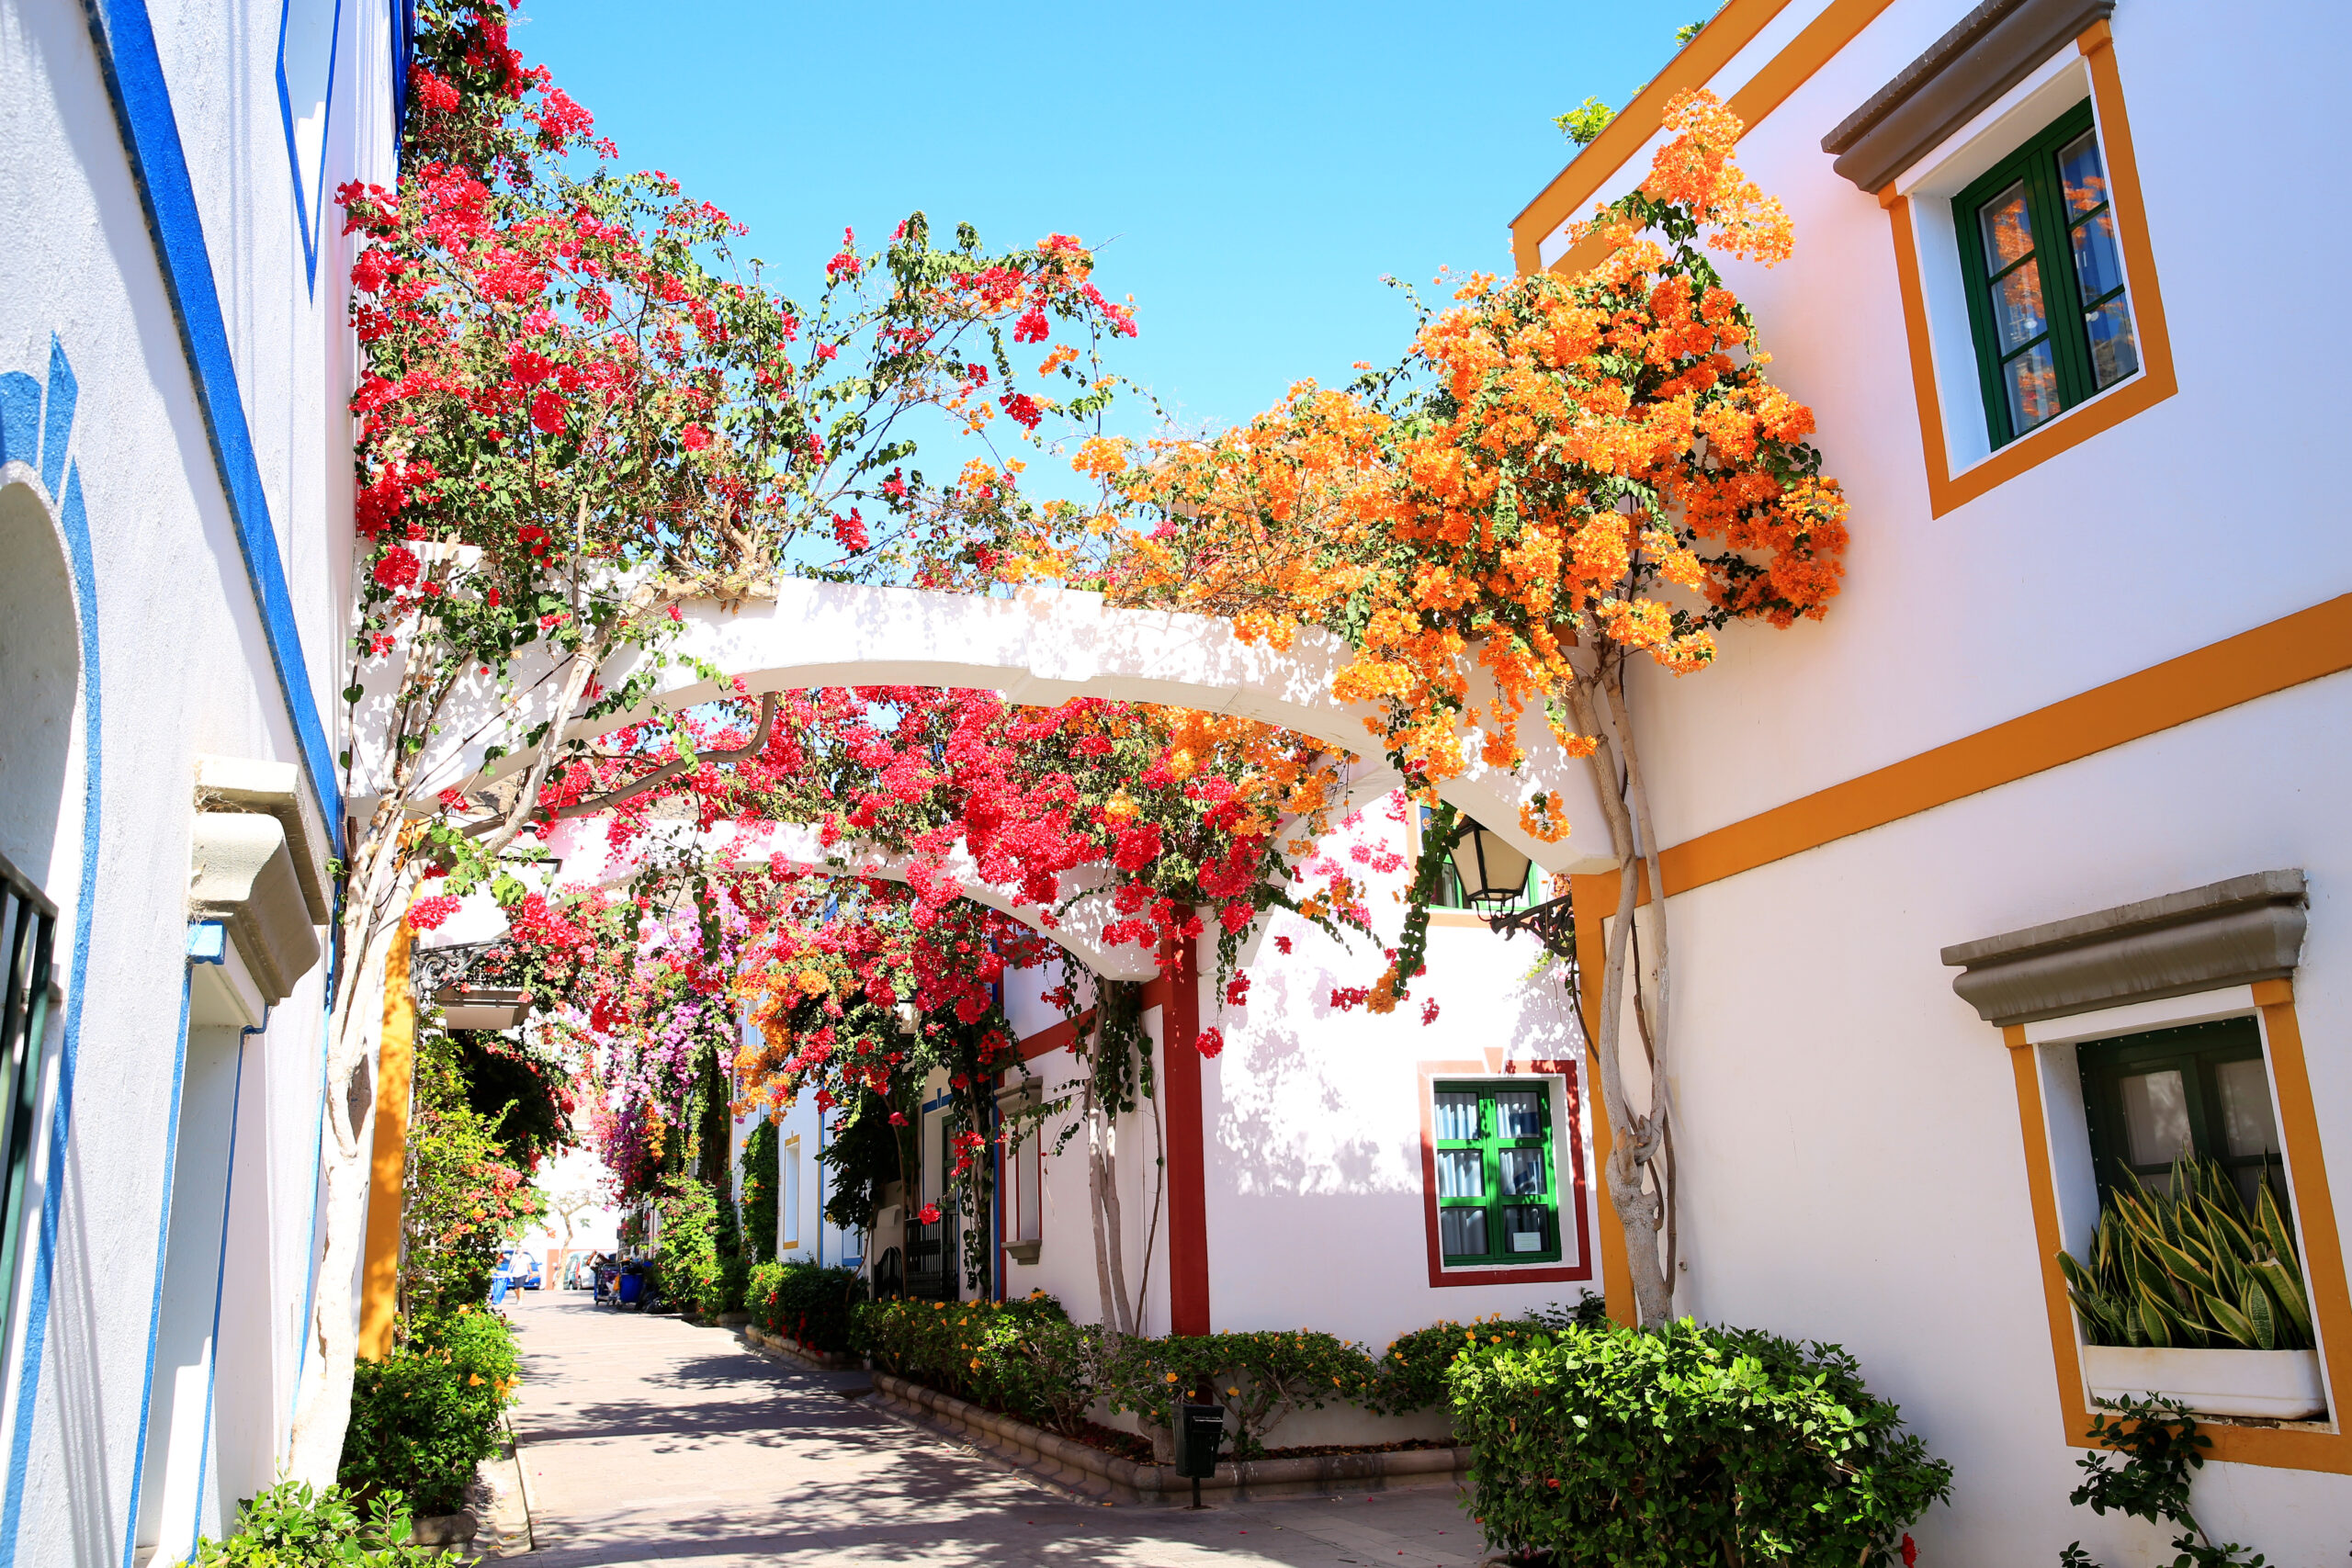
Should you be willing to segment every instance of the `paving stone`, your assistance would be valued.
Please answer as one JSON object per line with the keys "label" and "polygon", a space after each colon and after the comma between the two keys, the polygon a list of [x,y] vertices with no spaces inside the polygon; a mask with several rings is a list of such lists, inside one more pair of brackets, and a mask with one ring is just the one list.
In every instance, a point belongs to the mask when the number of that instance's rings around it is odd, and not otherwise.
{"label": "paving stone", "polygon": [[747,1348],[731,1331],[593,1307],[584,1292],[542,1292],[514,1299],[525,1374],[513,1420],[528,1480],[537,1568],[753,1568],[907,1564],[933,1568],[1190,1568],[1200,1566],[1468,1568],[1483,1556],[1478,1533],[1446,1485],[1333,1498],[1287,1498],[1204,1509],[1086,1502],[843,1394],[871,1387],[865,1372],[802,1370]]}

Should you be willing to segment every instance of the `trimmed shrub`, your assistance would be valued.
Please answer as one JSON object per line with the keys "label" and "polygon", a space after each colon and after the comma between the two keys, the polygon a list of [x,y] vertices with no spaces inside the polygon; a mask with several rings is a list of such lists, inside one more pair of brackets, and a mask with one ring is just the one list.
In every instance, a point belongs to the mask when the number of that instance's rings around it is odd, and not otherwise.
{"label": "trimmed shrub", "polygon": [[1788,1564],[1792,1568],[1885,1568],[1910,1521],[1950,1492],[1951,1470],[1901,1429],[1899,1410],[1868,1393],[1853,1359],[1838,1348],[1682,1321],[1650,1333],[1615,1325],[1480,1332],[1486,1343],[1453,1359],[1447,1378],[1456,1438],[1475,1447],[1474,1493],[1464,1500],[1494,1548],[1591,1568],[1686,1568],[1694,1563]]}
{"label": "trimmed shrub", "polygon": [[1292,1411],[1340,1403],[1380,1409],[1381,1387],[1376,1366],[1363,1346],[1305,1329],[1124,1339],[1108,1358],[1103,1388],[1114,1408],[1136,1414],[1150,1432],[1157,1451],[1168,1452],[1173,1404],[1201,1390],[1225,1408],[1233,1426],[1233,1457],[1250,1460],[1265,1452],[1267,1437]]}
{"label": "trimmed shrub", "polygon": [[1532,1311],[1510,1323],[1499,1316],[1464,1324],[1447,1320],[1402,1335],[1391,1343],[1380,1360],[1378,1394],[1374,1407],[1388,1414],[1402,1415],[1447,1404],[1450,1397],[1445,1378],[1457,1357],[1482,1345],[1507,1345],[1537,1333],[1555,1333],[1570,1327],[1602,1328],[1610,1323],[1604,1298],[1587,1290],[1573,1309],[1555,1305]]}
{"label": "trimmed shrub", "polygon": [[851,1314],[865,1300],[865,1279],[854,1269],[797,1261],[763,1263],[750,1269],[743,1299],[756,1324],[769,1332],[786,1337],[809,1348],[828,1353],[840,1353],[852,1348]]}
{"label": "trimmed shrub", "polygon": [[1098,1327],[1070,1324],[1057,1299],[1040,1292],[1000,1303],[893,1300],[865,1304],[855,1312],[854,1343],[885,1369],[1028,1422],[1074,1436],[1082,1428],[1102,1373],[1102,1337]]}
{"label": "trimmed shrub", "polygon": [[338,1485],[315,1495],[307,1483],[285,1480],[245,1501],[240,1509],[236,1531],[226,1542],[199,1540],[195,1559],[198,1568],[423,1568],[444,1562],[435,1549],[409,1543],[412,1521],[405,1501],[398,1493],[379,1494],[364,1517],[352,1496]]}
{"label": "trimmed shrub", "polygon": [[497,1451],[499,1418],[517,1377],[517,1359],[510,1326],[500,1314],[469,1305],[413,1324],[407,1339],[382,1360],[358,1362],[356,1370],[352,1406],[338,1477],[339,1483],[363,1495],[404,1493],[420,1514],[437,1515],[458,1511],[480,1464]]}
{"label": "trimmed shrub", "polygon": [[655,1288],[671,1309],[683,1313],[714,1314],[721,1309],[722,1285],[717,1240],[718,1212],[718,1201],[708,1185],[689,1177],[671,1179],[655,1201],[662,1220],[656,1240]]}

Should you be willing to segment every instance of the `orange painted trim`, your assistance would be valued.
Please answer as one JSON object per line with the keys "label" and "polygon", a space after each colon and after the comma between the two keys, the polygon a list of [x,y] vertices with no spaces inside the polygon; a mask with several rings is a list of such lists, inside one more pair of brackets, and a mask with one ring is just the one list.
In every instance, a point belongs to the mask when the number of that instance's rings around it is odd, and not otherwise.
{"label": "orange painted trim", "polygon": [[[1669,892],[1682,893],[2324,677],[2352,670],[2352,596],[2346,594],[1671,847],[1661,856]],[[1615,873],[1593,876],[1595,908],[1614,908]],[[1579,878],[1577,909],[1589,907]]]}
{"label": "orange painted trim", "polygon": [[2177,381],[2122,91],[2108,25],[2102,20],[2077,40],[2092,82],[2095,116],[2105,154],[2142,357],[2138,375],[2000,448],[1957,475],[1951,469],[1909,199],[1888,189],[1879,197],[1890,218],[1932,514],[1940,517],[2176,394]]}
{"label": "orange painted trim", "polygon": [[[1514,256],[1521,274],[1540,272],[1542,241],[1569,219],[1659,130],[1667,103],[1678,93],[1705,85],[1784,8],[1788,0],[1733,0],[1511,223]],[[1728,99],[1728,107],[1751,131],[1886,9],[1893,0],[1835,0]],[[1598,250],[1588,243],[1566,253],[1549,270],[1566,274],[1585,270],[1598,259]]]}
{"label": "orange painted trim", "polygon": [[[1502,1047],[1487,1047],[1483,1061],[1424,1061],[1417,1064],[1428,1280],[1432,1288],[1582,1281],[1593,1279],[1591,1196],[1582,1162],[1581,1087],[1586,1078],[1570,1061],[1549,1059],[1506,1061]],[[1448,1270],[1443,1264],[1439,1212],[1433,1116],[1433,1084],[1437,1077],[1512,1076],[1523,1070],[1532,1076],[1562,1078],[1566,1116],[1566,1130],[1573,1172],[1567,1192],[1576,1218],[1578,1263]]]}
{"label": "orange painted trim", "polygon": [[[2237,1425],[2220,1419],[2200,1423],[2200,1433],[2212,1440],[2209,1459],[2254,1466],[2352,1474],[2352,1434],[2344,1424],[2352,1398],[2352,1304],[2290,984],[2282,980],[2256,984],[2253,997],[2262,1019],[2267,1063],[2278,1099],[2281,1136],[2303,1253],[2303,1268],[2325,1369],[2335,1431]],[[2028,1043],[2021,1025],[2003,1031],[2011,1054],[2064,1442],[2088,1449],[2091,1411],[2081,1370],[2076,1323],[2056,1258],[2064,1244],[2057,1217],[2037,1051]]]}
{"label": "orange painted trim", "polygon": [[[1576,918],[1576,938],[1580,987],[1579,1008],[1588,1043],[1597,1039],[1605,966],[1607,918],[1616,906],[1616,873],[1571,877],[1571,908]],[[1624,1237],[1608,1188],[1608,1168],[1614,1136],[1604,1107],[1597,1110],[1592,1121],[1596,1209],[1607,1204],[1608,1215],[1597,1227],[1603,1291],[1612,1320],[1632,1327],[1638,1320]],[[1589,1083],[1600,1082],[1597,1055],[1588,1044]]]}
{"label": "orange painted trim", "polygon": [[397,1315],[404,1196],[405,1148],[413,1082],[415,1006],[408,977],[413,934],[403,918],[386,960],[383,1024],[378,1055],[375,1119],[362,1275],[357,1358],[379,1360],[390,1353]]}

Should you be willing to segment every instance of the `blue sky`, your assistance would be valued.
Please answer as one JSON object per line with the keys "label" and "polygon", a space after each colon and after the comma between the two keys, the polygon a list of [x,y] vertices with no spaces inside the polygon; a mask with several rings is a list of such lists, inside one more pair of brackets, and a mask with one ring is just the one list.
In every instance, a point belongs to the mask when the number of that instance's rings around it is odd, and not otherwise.
{"label": "blue sky", "polygon": [[526,6],[514,40],[598,118],[630,167],[660,167],[751,226],[744,251],[786,270],[770,279],[805,294],[846,223],[872,241],[917,207],[941,226],[968,220],[995,248],[1067,231],[1104,247],[1097,280],[1112,297],[1135,296],[1142,332],[1118,367],[1150,387],[1185,426],[1237,423],[1270,404],[1297,378],[1345,380],[1351,360],[1391,361],[1402,352],[1411,317],[1382,275],[1424,282],[1441,266],[1509,270],[1508,222],[1574,151],[1548,120],[1591,95],[1619,107],[1671,56],[1674,28],[1709,14],[1715,0],[1559,0],[1446,8],[1265,3],[1171,6],[699,3],[650,7],[610,0],[541,0]]}

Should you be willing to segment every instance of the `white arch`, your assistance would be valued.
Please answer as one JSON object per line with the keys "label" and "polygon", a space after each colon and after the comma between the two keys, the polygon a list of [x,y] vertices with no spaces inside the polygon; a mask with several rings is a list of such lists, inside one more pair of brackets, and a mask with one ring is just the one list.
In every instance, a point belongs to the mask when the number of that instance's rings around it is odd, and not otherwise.
{"label": "white arch", "polygon": [[[1367,706],[1336,701],[1331,683],[1348,658],[1345,644],[1327,632],[1303,633],[1287,651],[1243,642],[1222,618],[1108,608],[1099,594],[1035,588],[1006,598],[783,579],[766,594],[731,604],[702,600],[680,607],[685,627],[649,705],[618,719],[574,728],[579,737],[719,696],[723,688],[697,674],[693,660],[704,661],[754,694],[825,685],[916,685],[999,690],[1017,703],[1049,705],[1082,695],[1244,715],[1354,751],[1371,744]],[[1442,796],[1521,848],[1547,870],[1588,872],[1613,868],[1588,763],[1566,756],[1538,713],[1522,721],[1518,739],[1528,762],[1516,775],[1479,764],[1441,787]],[[501,775],[524,764],[528,731],[545,721],[555,693],[543,656],[539,666],[518,670],[519,695],[499,692],[488,680],[462,686],[424,763],[434,790]],[[1520,829],[1521,806],[1541,791],[1560,798],[1574,833],[1556,843],[1538,840]],[[370,671],[356,721],[360,736],[380,732],[397,667]],[[356,756],[350,793],[356,811],[381,788],[381,757]],[[628,677],[639,656],[618,655],[599,675],[608,686]],[[493,745],[507,754],[488,761]]]}

